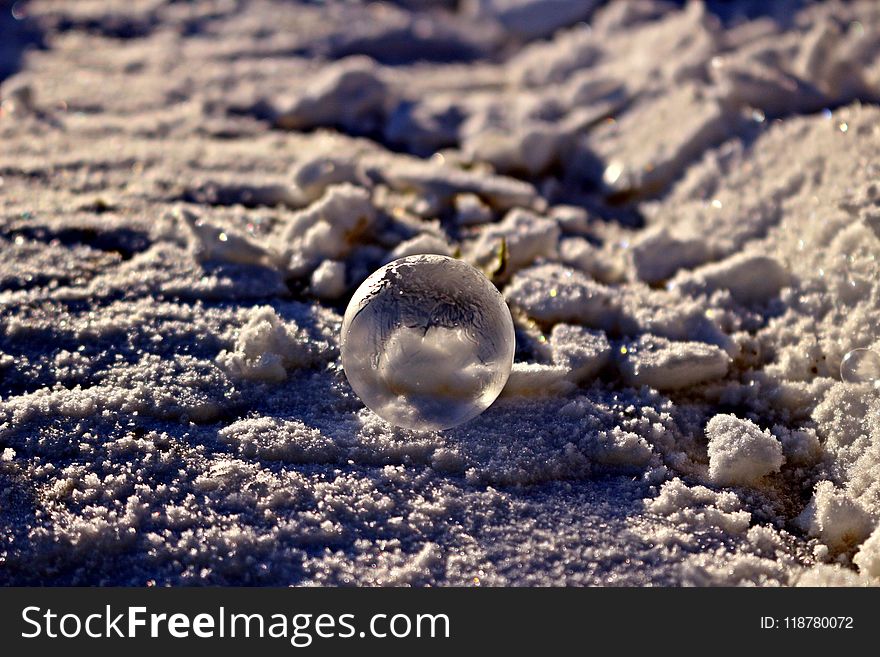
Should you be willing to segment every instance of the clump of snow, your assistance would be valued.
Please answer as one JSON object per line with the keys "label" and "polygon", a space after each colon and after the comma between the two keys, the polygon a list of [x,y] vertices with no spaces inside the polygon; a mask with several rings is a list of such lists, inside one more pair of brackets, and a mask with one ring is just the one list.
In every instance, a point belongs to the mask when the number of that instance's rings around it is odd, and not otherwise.
{"label": "clump of snow", "polygon": [[522,309],[530,318],[549,324],[568,322],[599,329],[611,328],[617,326],[619,315],[618,302],[610,289],[589,279],[581,272],[556,264],[545,264],[526,269],[514,276],[513,280],[505,289],[505,296],[511,304]]}
{"label": "clump of snow", "polygon": [[499,210],[507,210],[518,207],[529,208],[538,203],[538,195],[533,185],[511,177],[482,174],[437,162],[404,157],[376,157],[363,162],[363,169],[371,179],[381,181],[396,191],[415,193],[427,199],[431,199],[437,208],[452,207],[457,196],[461,194],[475,194],[488,205]]}
{"label": "clump of snow", "polygon": [[717,492],[703,486],[689,486],[680,479],[676,478],[663,484],[657,497],[645,501],[645,507],[650,512],[664,516],[678,524],[685,524],[694,528],[703,528],[707,526],[719,527],[732,534],[741,534],[750,528],[751,514],[742,508],[743,506],[736,494],[730,491]]}
{"label": "clump of snow", "polygon": [[825,545],[834,551],[842,551],[860,544],[871,534],[875,524],[869,513],[845,491],[836,488],[832,482],[825,480],[816,485],[812,499],[795,521],[809,536],[817,538]]}
{"label": "clump of snow", "polygon": [[377,65],[368,57],[351,57],[340,61],[327,68],[312,80],[307,88],[286,108],[281,111],[275,120],[280,127],[297,130],[336,125],[355,131],[378,125],[384,117],[389,90]]}
{"label": "clump of snow", "polygon": [[327,299],[336,299],[342,296],[345,292],[347,288],[346,281],[346,269],[345,262],[334,260],[324,260],[312,273],[310,281],[310,288],[311,292],[320,298]]}
{"label": "clump of snow", "polygon": [[474,113],[463,125],[461,131],[462,152],[471,160],[489,162],[499,171],[512,174],[524,172],[531,176],[540,175],[558,160],[566,144],[566,139],[581,125],[571,120],[560,122],[549,122],[531,117],[498,115],[496,105],[490,105],[483,111]]}
{"label": "clump of snow", "polygon": [[389,262],[396,259],[412,255],[419,255],[428,254],[449,256],[453,256],[453,250],[450,246],[443,238],[427,233],[423,233],[402,242],[392,250],[387,259]]}
{"label": "clump of snow", "polygon": [[[624,267],[619,256],[614,255],[607,250],[598,248],[585,239],[578,237],[563,238],[559,243],[560,260],[565,264],[580,270],[602,283],[608,284],[621,282],[624,274]],[[566,230],[565,224],[560,222],[561,227]]]}
{"label": "clump of snow", "polygon": [[231,350],[223,350],[217,356],[217,362],[227,370],[231,376],[244,379],[276,383],[286,380],[289,370],[312,366],[318,359],[317,346],[293,322],[290,326],[279,317],[271,306],[258,306],[250,312],[247,321],[239,331]]}
{"label": "clump of snow", "polygon": [[498,21],[504,29],[521,38],[528,39],[539,38],[551,35],[558,28],[586,19],[598,3],[594,0],[578,2],[570,2],[566,0],[466,0],[463,7],[467,13],[479,18],[491,18]]}
{"label": "clump of snow", "polygon": [[277,418],[263,417],[237,421],[221,429],[219,433],[221,440],[233,446],[242,457],[274,461],[283,461],[289,463],[310,463],[333,462],[340,451],[333,442],[316,429],[309,427],[297,420],[284,420]]}
{"label": "clump of snow", "polygon": [[871,534],[861,545],[853,560],[860,572],[876,579],[880,579],[880,526],[877,526]]}
{"label": "clump of snow", "polygon": [[290,268],[294,272],[299,272],[303,266],[316,260],[344,258],[361,236],[371,228],[377,217],[377,212],[371,202],[369,192],[348,183],[328,187],[321,198],[305,209],[298,212],[289,220],[283,238],[291,258]]}
{"label": "clump of snow", "polygon": [[297,163],[291,173],[292,180],[296,188],[306,201],[311,202],[318,200],[329,186],[345,183],[354,183],[359,181],[358,167],[348,158],[331,155],[320,154],[316,156],[307,158]]}
{"label": "clump of snow", "polygon": [[567,30],[560,30],[551,41],[537,41],[524,48],[513,57],[510,63],[511,77],[525,87],[539,87],[554,83],[564,82],[575,72],[596,62],[601,57],[602,51],[601,46],[597,43],[594,31],[588,26],[577,26]]}
{"label": "clump of snow", "polygon": [[520,396],[563,395],[575,387],[570,380],[572,372],[571,368],[564,365],[548,365],[536,363],[514,363],[509,377],[502,394],[507,397]]}
{"label": "clump of snow", "polygon": [[579,206],[562,204],[553,206],[549,210],[549,215],[557,221],[564,234],[569,235],[590,235],[592,231],[591,222],[591,216],[587,210]]}
{"label": "clump of snow", "polygon": [[794,583],[797,587],[843,587],[864,586],[868,583],[862,579],[853,571],[839,565],[818,564],[798,575]]}
{"label": "clump of snow", "polygon": [[473,248],[475,262],[485,264],[497,257],[499,246],[503,239],[507,250],[507,271],[512,273],[530,264],[540,258],[553,259],[556,255],[556,250],[560,231],[556,222],[523,209],[514,209],[507,213],[501,222],[489,226],[481,232],[480,236]]}
{"label": "clump of snow", "polygon": [[615,427],[609,431],[599,431],[591,457],[601,464],[616,466],[644,466],[652,460],[653,451],[645,438],[631,431],[627,431],[620,427]]}
{"label": "clump of snow", "polygon": [[491,209],[475,194],[471,193],[465,193],[456,195],[454,202],[457,224],[464,226],[469,226],[489,223],[493,217]]}
{"label": "clump of snow", "polygon": [[718,414],[707,423],[705,430],[708,443],[709,468],[708,473],[710,480],[717,484],[753,486],[760,485],[766,475],[778,472],[784,461],[782,445],[768,430],[762,430],[750,420],[739,418],[731,414]]}
{"label": "clump of snow", "polygon": [[789,429],[781,425],[775,425],[772,431],[782,445],[783,453],[787,464],[804,466],[814,464],[822,457],[822,447],[815,430],[811,428],[799,429]]}
{"label": "clump of snow", "polygon": [[191,233],[190,251],[198,261],[219,261],[247,265],[265,265],[270,263],[274,257],[269,250],[233,229],[216,225],[200,217],[194,212],[186,208],[177,208],[176,215]]}
{"label": "clump of snow", "polygon": [[38,108],[35,93],[32,85],[24,79],[17,78],[13,76],[3,82],[2,89],[3,105],[4,111],[14,115],[22,116],[35,113]]}
{"label": "clump of snow", "polygon": [[604,367],[609,363],[611,354],[611,346],[605,334],[599,331],[595,331],[574,325],[561,323],[554,326],[551,332],[550,343],[554,363],[566,367],[569,371],[568,376],[575,382],[585,382],[595,378]]}
{"label": "clump of snow", "polygon": [[692,267],[704,263],[711,255],[704,240],[692,237],[685,238],[673,236],[664,225],[643,232],[632,245],[629,251],[632,265],[638,278],[648,283],[657,283],[667,279],[679,269]]}
{"label": "clump of snow", "polygon": [[736,301],[744,304],[762,303],[778,295],[781,289],[791,281],[788,271],[774,258],[763,255],[749,254],[737,254],[719,262],[702,266],[686,274],[680,274],[669,283],[689,294],[700,293],[710,294],[720,289],[727,289]]}
{"label": "clump of snow", "polygon": [[[597,128],[594,144],[599,154],[608,164],[601,179],[613,192],[652,195],[660,191],[673,179],[681,174],[690,160],[711,145],[720,143],[741,119],[724,104],[696,83],[677,84],[668,94],[652,102],[638,103],[614,124]],[[644,145],[648,140],[657,144],[653,149],[645,149]]]}

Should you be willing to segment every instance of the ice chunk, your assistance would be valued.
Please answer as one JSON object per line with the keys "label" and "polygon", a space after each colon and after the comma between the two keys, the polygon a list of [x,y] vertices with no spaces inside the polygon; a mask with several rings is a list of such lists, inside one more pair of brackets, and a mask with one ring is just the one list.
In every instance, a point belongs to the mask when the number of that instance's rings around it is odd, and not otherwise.
{"label": "ice chunk", "polygon": [[675,342],[656,336],[646,335],[634,342],[630,342],[621,346],[617,355],[620,373],[627,384],[633,386],[645,385],[664,391],[683,389],[704,382],[724,377],[727,373],[730,359],[726,352],[716,346],[700,342]]}

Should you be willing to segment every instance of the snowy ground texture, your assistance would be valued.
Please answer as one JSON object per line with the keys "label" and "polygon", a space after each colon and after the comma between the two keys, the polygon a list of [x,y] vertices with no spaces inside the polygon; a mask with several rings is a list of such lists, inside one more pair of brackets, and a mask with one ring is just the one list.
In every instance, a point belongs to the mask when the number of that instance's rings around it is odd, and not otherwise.
{"label": "snowy ground texture", "polygon": [[[880,583],[880,391],[840,381],[839,362],[852,347],[880,347],[880,45],[880,3],[686,3],[539,0],[403,0],[388,3],[203,0],[37,1],[0,7],[0,324],[0,584],[543,585],[858,585]],[[478,419],[448,432],[420,433],[392,428],[362,406],[341,371],[338,342],[341,314],[354,288],[374,269],[397,256],[422,252],[455,254],[489,271],[515,314],[518,363],[502,398]]]}

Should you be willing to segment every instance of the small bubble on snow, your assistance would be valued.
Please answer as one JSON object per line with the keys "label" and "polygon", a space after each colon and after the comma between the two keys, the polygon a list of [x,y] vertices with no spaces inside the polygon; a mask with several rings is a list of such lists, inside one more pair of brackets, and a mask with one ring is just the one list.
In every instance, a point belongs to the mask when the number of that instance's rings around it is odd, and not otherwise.
{"label": "small bubble on snow", "polygon": [[870,383],[880,387],[880,354],[871,349],[859,348],[848,352],[842,360],[840,370],[841,380],[850,383]]}

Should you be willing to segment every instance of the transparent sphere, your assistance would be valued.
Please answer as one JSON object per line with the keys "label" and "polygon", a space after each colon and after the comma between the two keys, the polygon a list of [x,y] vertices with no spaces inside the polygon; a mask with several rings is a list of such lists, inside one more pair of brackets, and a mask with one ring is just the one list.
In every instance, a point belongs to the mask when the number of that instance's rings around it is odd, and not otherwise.
{"label": "transparent sphere", "polygon": [[871,349],[859,348],[848,352],[841,361],[841,380],[852,383],[872,383],[880,386],[880,354]]}
{"label": "transparent sphere", "polygon": [[515,346],[514,329],[509,309],[498,290],[476,269],[462,261],[440,255],[417,255],[399,259],[384,266],[369,276],[357,290],[348,305],[341,328],[342,362],[348,381],[364,403],[378,415],[394,425],[413,429],[432,430],[451,428],[475,417],[493,403],[505,385],[512,366]]}

